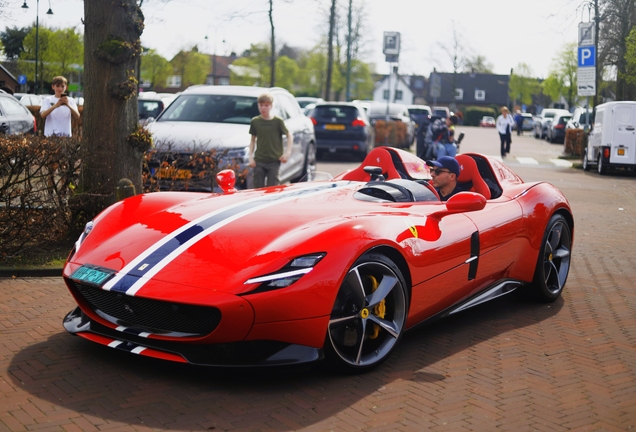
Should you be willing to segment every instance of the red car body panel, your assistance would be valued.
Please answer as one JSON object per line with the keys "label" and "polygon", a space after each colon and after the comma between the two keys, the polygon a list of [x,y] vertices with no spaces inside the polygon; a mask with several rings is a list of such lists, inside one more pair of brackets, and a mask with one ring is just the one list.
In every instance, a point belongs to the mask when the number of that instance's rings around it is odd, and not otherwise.
{"label": "red car body panel", "polygon": [[[171,304],[208,307],[221,313],[218,325],[206,335],[152,332],[142,335],[146,340],[173,343],[164,349],[149,346],[136,349],[144,355],[184,362],[178,346],[221,344],[248,341],[275,341],[321,349],[334,302],[349,268],[365,253],[376,248],[392,255],[403,272],[409,289],[409,308],[405,328],[409,328],[469,298],[500,280],[531,281],[548,219],[557,211],[571,214],[566,198],[554,187],[545,183],[525,183],[501,162],[476,155],[500,188],[499,196],[479,205],[469,194],[466,201],[484,209],[457,213],[443,202],[371,202],[358,199],[355,194],[369,181],[369,174],[360,169],[350,171],[329,182],[302,183],[222,195],[216,194],[167,192],[134,196],[110,207],[95,218],[91,232],[77,244],[64,269],[64,277],[82,312],[103,334],[97,335],[81,326],[71,332],[105,345],[118,344],[115,331],[130,342],[125,325],[103,316],[79,292],[72,275],[84,265],[109,270],[115,275],[101,286],[102,290],[120,293],[120,299],[135,297]],[[261,282],[248,280],[280,272],[292,258],[321,253],[325,255],[309,272],[285,288],[260,291]],[[428,170],[423,161],[406,152],[392,149],[393,162],[412,179],[427,178]],[[471,252],[476,235],[479,241],[479,258],[475,274],[469,277]]]}

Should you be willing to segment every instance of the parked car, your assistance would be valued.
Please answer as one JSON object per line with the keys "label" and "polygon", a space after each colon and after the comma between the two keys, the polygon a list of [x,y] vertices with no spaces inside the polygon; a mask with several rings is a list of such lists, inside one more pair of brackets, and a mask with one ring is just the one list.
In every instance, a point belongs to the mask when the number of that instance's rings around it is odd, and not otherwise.
{"label": "parked car", "polygon": [[[571,129],[584,129],[589,124],[588,130],[594,123],[594,109],[587,109],[583,107],[576,107],[572,114],[572,118],[568,122],[566,125],[566,130]],[[587,123],[588,117],[589,119],[589,123]]]}
{"label": "parked car", "polygon": [[545,108],[539,116],[535,117],[534,121],[533,130],[533,136],[538,139],[544,139],[547,135],[547,131],[549,124],[554,116],[559,113],[569,114],[569,111],[563,109]]}
{"label": "parked car", "polygon": [[[329,180],[234,192],[232,182],[222,183],[228,194],[155,193],[135,196],[109,207],[87,225],[63,267],[63,280],[77,305],[62,319],[65,331],[102,346],[107,360],[108,348],[165,361],[218,366],[281,366],[324,360],[347,372],[366,372],[389,358],[405,332],[429,320],[447,317],[512,292],[523,291],[546,304],[561,299],[571,263],[574,216],[565,196],[554,186],[544,181],[526,183],[505,164],[476,153],[457,155],[461,170],[458,180],[467,179],[476,191],[458,193],[442,203],[433,188],[422,180],[431,177],[425,162],[407,151],[379,146],[356,168]],[[129,367],[142,369],[148,364],[132,356]],[[520,308],[512,302],[499,302],[497,308]],[[64,337],[56,339],[57,344],[67,343]],[[377,173],[387,174],[384,182]]]}
{"label": "parked car", "polygon": [[450,117],[451,113],[448,107],[437,106],[433,106],[433,116],[444,118]]}
{"label": "parked car", "polygon": [[143,92],[138,95],[138,116],[139,124],[143,126],[149,122],[157,118],[162,111],[164,110],[165,106],[163,100],[156,95],[147,95]]}
{"label": "parked car", "polygon": [[424,105],[408,105],[407,108],[411,118],[416,124],[416,131],[422,123],[426,124],[430,123],[430,119],[432,115],[432,111],[430,106]]}
{"label": "parked car", "polygon": [[268,91],[275,97],[271,114],[282,118],[293,139],[292,156],[280,166],[280,182],[296,181],[315,171],[316,153],[314,129],[311,120],[303,114],[296,100],[287,90],[280,88],[266,88],[247,86],[224,86],[199,85],[190,87],[183,92],[147,127],[154,137],[155,146],[147,155],[148,168],[146,185],[152,189],[172,189],[209,191],[213,190],[215,171],[231,166],[239,179],[237,185],[241,188],[252,187],[251,169],[248,165],[249,139],[249,125],[252,118],[259,115],[257,97]]}
{"label": "parked car", "polygon": [[308,105],[313,103],[314,104],[324,102],[324,99],[317,97],[296,97],[296,100],[301,108],[305,108]]}
{"label": "parked car", "polygon": [[308,115],[314,126],[316,140],[317,158],[326,153],[347,153],[352,154],[360,160],[364,160],[367,154],[375,146],[375,131],[363,107],[355,102],[326,102],[317,104]]}
{"label": "parked car", "polygon": [[[519,113],[521,114],[523,118],[522,127],[522,131],[531,131],[533,130],[534,122],[533,116],[531,113],[527,113],[523,112],[525,113]],[[517,125],[516,120],[513,125],[512,130],[516,130],[517,129]],[[516,114],[512,116],[514,117]]]}
{"label": "parked car", "polygon": [[25,106],[41,106],[42,97],[40,95],[24,93],[14,93],[13,95],[19,102]]}
{"label": "parked car", "polygon": [[636,101],[621,101],[619,102],[609,102],[597,106],[594,125],[589,135],[587,147],[584,152],[583,163],[583,169],[587,171],[594,165],[599,174],[606,174],[610,168],[618,168],[632,171],[636,171]]}
{"label": "parked car", "polygon": [[565,138],[566,126],[567,122],[573,117],[569,112],[567,114],[563,113],[557,113],[550,123],[550,124],[547,130],[546,138],[548,142],[555,143],[564,143]]}
{"label": "parked car", "polygon": [[369,109],[369,117],[375,129],[376,143],[380,145],[387,144],[402,148],[409,148],[413,143],[416,131],[415,123],[411,118],[406,106],[401,104],[389,103],[388,106],[388,140],[387,137],[387,128],[385,125],[387,118],[387,103],[378,102],[374,102]]}
{"label": "parked car", "polygon": [[0,134],[10,135],[28,133],[35,133],[36,129],[36,123],[35,118],[28,109],[13,96],[7,93],[0,93]]}
{"label": "parked car", "polygon": [[493,116],[484,116],[480,121],[479,126],[482,127],[496,127],[496,122]]}

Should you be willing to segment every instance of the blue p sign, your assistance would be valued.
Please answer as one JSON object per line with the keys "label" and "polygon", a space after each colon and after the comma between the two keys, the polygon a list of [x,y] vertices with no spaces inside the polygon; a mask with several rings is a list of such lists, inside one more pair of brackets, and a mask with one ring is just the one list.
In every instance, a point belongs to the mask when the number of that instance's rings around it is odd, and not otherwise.
{"label": "blue p sign", "polygon": [[582,47],[578,47],[578,67],[594,67],[596,58],[595,53],[595,46],[584,46]]}

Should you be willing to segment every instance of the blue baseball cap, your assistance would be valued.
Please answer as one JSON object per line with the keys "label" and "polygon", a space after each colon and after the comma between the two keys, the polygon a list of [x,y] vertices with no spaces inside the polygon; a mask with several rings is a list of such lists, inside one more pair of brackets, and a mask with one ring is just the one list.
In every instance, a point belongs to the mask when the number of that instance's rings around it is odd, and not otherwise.
{"label": "blue baseball cap", "polygon": [[460,175],[460,168],[459,164],[456,159],[450,156],[444,156],[434,161],[426,161],[426,165],[447,169],[458,176]]}

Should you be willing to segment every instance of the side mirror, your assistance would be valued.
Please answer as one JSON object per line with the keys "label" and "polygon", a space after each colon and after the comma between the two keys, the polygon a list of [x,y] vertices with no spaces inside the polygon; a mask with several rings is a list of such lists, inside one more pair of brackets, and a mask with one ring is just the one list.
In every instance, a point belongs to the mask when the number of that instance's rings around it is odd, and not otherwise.
{"label": "side mirror", "polygon": [[461,192],[452,196],[446,203],[446,207],[448,211],[454,213],[478,211],[483,209],[486,204],[486,198],[481,194],[474,192]]}

